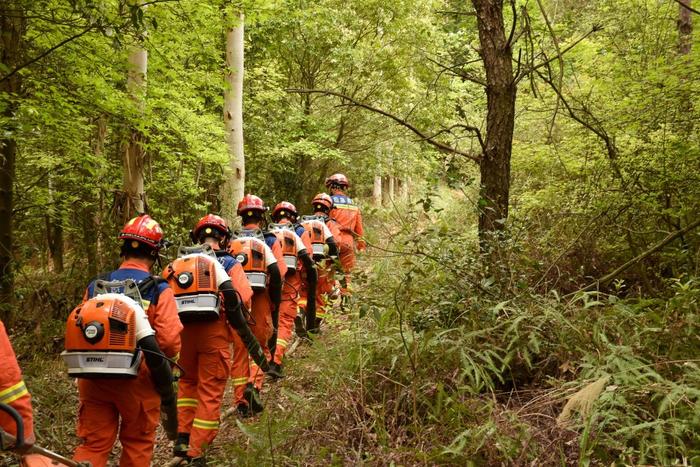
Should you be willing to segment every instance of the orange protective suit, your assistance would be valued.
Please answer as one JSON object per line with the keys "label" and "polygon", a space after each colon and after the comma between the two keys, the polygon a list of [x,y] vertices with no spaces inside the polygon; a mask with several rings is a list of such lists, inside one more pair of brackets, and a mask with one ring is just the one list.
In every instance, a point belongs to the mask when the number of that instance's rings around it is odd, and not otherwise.
{"label": "orange protective suit", "polygon": [[[264,381],[265,374],[249,356],[243,342],[238,335],[234,335],[233,344],[233,361],[231,370],[234,389],[234,406],[249,404],[244,395],[246,384],[251,383],[260,391]],[[274,330],[272,315],[273,304],[267,289],[254,291],[251,303],[251,315],[248,324],[263,350],[268,362],[272,358],[268,344],[268,340],[272,337]],[[283,259],[282,250],[280,246],[273,236],[266,235],[265,241],[269,248],[265,254],[273,254],[273,259],[265,259],[266,264],[276,262],[280,271],[280,275],[284,277],[287,269]],[[251,230],[259,228],[257,224],[247,224],[242,228]]]}
{"label": "orange protective suit", "polygon": [[339,258],[344,270],[344,282],[342,290],[343,295],[349,295],[350,274],[354,268],[356,259],[355,256],[355,244],[357,239],[357,249],[364,252],[365,247],[365,243],[362,237],[364,234],[361,211],[357,205],[355,205],[352,199],[339,190],[334,190],[332,197],[334,206],[330,213],[330,217],[334,219],[338,222],[340,230],[340,236],[335,238],[339,245]]}
{"label": "orange protective suit", "polygon": [[[332,292],[335,285],[335,267],[332,259],[328,258],[320,261],[316,263],[317,275],[316,298],[316,316],[317,320],[321,320],[325,318],[327,314],[326,298],[328,294]],[[325,223],[333,239],[337,243],[341,234],[339,225],[335,220],[328,218]],[[309,298],[307,292],[305,283],[302,287],[301,296],[299,302],[300,307],[305,308],[307,302]],[[309,232],[307,232],[301,237],[304,242],[310,242]]]}
{"label": "orange protective suit", "polygon": [[[291,340],[294,321],[296,317],[302,290],[302,273],[301,266],[298,262],[298,266],[296,270],[287,269],[287,273],[284,277],[284,283],[282,291],[282,300],[280,306],[279,315],[278,332],[275,349],[275,354],[273,358],[274,363],[281,364],[284,355]],[[302,235],[300,239],[296,233],[293,234],[300,240],[297,244],[297,256],[303,251],[307,252],[312,252],[312,248],[310,239],[308,235]],[[279,221],[283,224],[290,223],[286,218]]]}
{"label": "orange protective suit", "polygon": [[[154,445],[156,428],[160,419],[160,397],[156,391],[146,364],[142,362],[136,379],[79,379],[78,383],[80,403],[77,427],[77,434],[82,440],[74,455],[75,460],[92,462],[93,467],[105,467],[117,436],[123,446],[119,467],[150,467]],[[162,352],[169,358],[175,358],[180,350],[180,334],[182,330],[172,290],[165,284],[159,284],[157,304],[150,303],[146,310],[151,326],[156,332],[156,340]],[[147,268],[139,262],[125,260],[113,275],[120,279],[130,276],[138,282],[149,275]],[[86,292],[85,299],[89,298],[89,292]]]}
{"label": "orange protective suit", "polygon": [[[33,428],[33,417],[31,397],[22,378],[21,372],[3,322],[0,320],[0,403],[9,405],[19,413],[23,420],[24,440],[29,443],[34,443],[35,439]],[[27,466],[52,465],[50,459],[38,454],[30,454],[22,457],[21,466]],[[17,438],[16,422],[5,412],[0,411],[0,427],[5,432]]]}
{"label": "orange protective suit", "polygon": [[[30,442],[34,442],[33,423],[33,419],[31,397],[26,387],[12,347],[3,323],[0,320],[0,402],[12,406],[22,416],[24,423],[24,438]],[[16,425],[14,419],[4,412],[0,412],[0,425],[4,431],[13,436],[16,436]]]}
{"label": "orange protective suit", "polygon": [[[213,322],[196,322],[186,324],[181,334],[182,342],[182,349],[179,362],[185,371],[178,384],[178,433],[190,433],[188,455],[193,458],[202,456],[206,447],[210,445],[218,433],[221,405],[230,369],[231,354],[230,343],[237,334],[230,327],[226,319],[222,303],[222,308],[219,319]],[[235,289],[239,293],[244,304],[249,302],[252,295],[252,290],[240,264],[231,257],[218,257],[219,261],[226,271]]]}

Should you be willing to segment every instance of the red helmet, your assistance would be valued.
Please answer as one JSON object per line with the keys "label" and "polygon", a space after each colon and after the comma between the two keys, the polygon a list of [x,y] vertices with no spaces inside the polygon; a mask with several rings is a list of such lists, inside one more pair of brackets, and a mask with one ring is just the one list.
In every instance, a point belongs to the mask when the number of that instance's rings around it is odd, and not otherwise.
{"label": "red helmet", "polygon": [[328,194],[324,193],[319,193],[313,198],[312,203],[314,210],[323,210],[323,207],[327,208],[328,212],[332,209],[334,204],[332,198]]}
{"label": "red helmet", "polygon": [[209,234],[215,231],[227,238],[231,237],[231,231],[223,218],[217,215],[212,214],[208,214],[200,219],[194,228],[191,232],[192,240],[196,242],[203,230],[205,234]]}
{"label": "red helmet", "polygon": [[251,194],[246,194],[243,198],[239,203],[237,207],[237,213],[240,217],[246,212],[264,212],[268,209],[264,204],[263,200],[259,197]]}
{"label": "red helmet", "polygon": [[275,221],[284,216],[288,216],[294,220],[298,217],[298,212],[295,206],[291,203],[286,201],[282,201],[275,206],[271,214],[272,219]]}
{"label": "red helmet", "polygon": [[144,244],[156,250],[160,249],[163,245],[163,233],[158,223],[147,214],[143,214],[128,221],[121,231],[118,238],[121,240],[133,240]]}
{"label": "red helmet", "polygon": [[349,180],[344,174],[340,173],[336,173],[325,179],[325,187],[329,187],[332,185],[337,185],[341,187],[349,187]]}

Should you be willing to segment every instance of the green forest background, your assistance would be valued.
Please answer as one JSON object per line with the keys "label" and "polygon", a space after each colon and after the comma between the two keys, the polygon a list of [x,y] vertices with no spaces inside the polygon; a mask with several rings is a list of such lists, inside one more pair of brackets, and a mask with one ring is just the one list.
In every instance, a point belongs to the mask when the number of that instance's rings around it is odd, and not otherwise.
{"label": "green forest background", "polygon": [[[371,464],[584,465],[621,464],[700,465],[700,282],[700,133],[700,73],[699,6],[688,0],[531,0],[458,2],[449,0],[285,0],[233,1],[11,0],[1,3],[0,90],[2,164],[0,171],[0,243],[3,259],[1,317],[10,324],[37,410],[39,442],[64,451],[73,445],[72,413],[60,391],[71,391],[58,361],[64,321],[91,277],[118,262],[116,231],[131,214],[122,180],[124,150],[135,131],[143,138],[146,207],[174,244],[184,243],[197,218],[235,202],[219,196],[229,158],[222,121],[224,85],[224,32],[245,12],[244,129],[247,191],[260,195],[269,204],[288,199],[306,213],[309,202],[331,172],[347,173],[367,219],[369,250],[361,261],[350,319],[322,352],[317,347],[308,358],[324,361],[313,391],[330,396],[316,406],[291,397],[298,410],[268,434],[263,423],[244,429],[249,444],[220,451],[221,462],[269,459],[288,464],[367,463]],[[509,83],[516,93],[511,159],[508,153],[506,209],[484,194],[483,169],[498,124],[484,92],[495,89],[484,65],[489,46],[478,31],[488,12],[499,11],[512,58]],[[141,104],[127,89],[128,53],[136,45],[148,52],[147,86]],[[267,457],[272,442],[278,457]]]}

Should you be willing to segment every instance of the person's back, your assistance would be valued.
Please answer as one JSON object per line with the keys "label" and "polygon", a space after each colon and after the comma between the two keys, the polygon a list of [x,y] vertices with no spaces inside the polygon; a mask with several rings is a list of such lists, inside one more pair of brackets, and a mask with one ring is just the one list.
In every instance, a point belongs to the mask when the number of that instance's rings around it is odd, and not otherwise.
{"label": "person's back", "polygon": [[[277,204],[272,212],[271,217],[276,224],[270,224],[270,231],[275,235],[282,248],[283,258],[287,265],[288,269],[284,279],[280,308],[277,340],[272,351],[273,359],[270,370],[268,374],[274,378],[280,378],[284,377],[282,361],[292,336],[292,332],[303,289],[315,296],[317,277],[313,261],[311,257],[312,249],[310,242],[302,240],[305,230],[302,226],[299,232],[295,225],[298,215],[296,208],[293,204],[284,201]],[[307,324],[315,325],[315,301],[311,307],[306,306]],[[302,282],[302,269],[305,277]]]}
{"label": "person's back", "polygon": [[[250,326],[269,362],[273,358],[270,349],[276,340],[275,332],[278,324],[282,287],[282,280],[286,271],[281,250],[275,236],[263,232],[266,208],[262,199],[254,195],[248,194],[238,204],[237,213],[241,218],[242,230],[237,238],[232,239],[229,250],[234,257],[241,263],[254,291],[252,300]],[[238,345],[234,341],[234,358],[232,370],[232,376],[234,387],[234,403],[239,414],[244,417],[250,416],[265,409],[259,394],[264,381],[264,370],[257,364],[246,359]]]}
{"label": "person's back", "polygon": [[339,224],[340,235],[338,240],[340,248],[339,257],[344,271],[343,282],[341,292],[345,300],[350,294],[350,274],[356,265],[355,248],[364,252],[365,244],[363,237],[364,229],[360,209],[346,193],[350,183],[344,174],[334,174],[326,179],[326,186],[330,189],[333,206],[329,216]]}
{"label": "person's back", "polygon": [[[178,388],[178,436],[174,449],[174,456],[188,459],[191,465],[206,465],[205,451],[212,443],[218,432],[221,405],[230,370],[231,353],[230,345],[234,338],[231,332],[231,326],[244,342],[243,349],[252,344],[254,353],[263,364],[267,363],[244,318],[241,309],[244,301],[249,301],[252,292],[238,262],[221,249],[228,246],[230,231],[222,217],[209,214],[200,220],[192,231],[192,240],[197,244],[190,248],[181,248],[181,256],[165,268],[164,274],[175,291],[180,317],[184,325],[180,363],[185,371]],[[219,294],[224,300],[219,302]]]}
{"label": "person's back", "polygon": [[[155,438],[155,430],[160,419],[161,397],[154,384],[149,365],[141,364],[136,377],[123,379],[101,378],[79,379],[78,383],[80,402],[77,430],[81,442],[74,455],[75,460],[91,462],[94,467],[105,466],[118,435],[122,446],[120,466],[150,466]],[[162,244],[162,232],[156,222],[144,215],[131,220],[123,229],[119,238],[124,241],[120,255],[124,258],[119,268],[97,279],[111,281],[122,281],[130,279],[141,285],[145,281],[152,280],[152,285],[141,293],[143,308],[154,331],[156,344],[167,358],[175,358],[180,350],[180,334],[182,326],[178,317],[173,292],[165,282],[152,279],[151,270]],[[92,281],[87,288],[84,299],[88,300],[94,295],[96,282]]]}

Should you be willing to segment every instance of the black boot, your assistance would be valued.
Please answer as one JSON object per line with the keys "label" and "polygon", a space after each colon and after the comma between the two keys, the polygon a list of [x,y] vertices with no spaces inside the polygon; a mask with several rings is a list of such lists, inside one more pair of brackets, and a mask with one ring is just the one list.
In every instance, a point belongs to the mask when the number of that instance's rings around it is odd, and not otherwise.
{"label": "black boot", "polygon": [[274,362],[270,362],[269,370],[268,370],[266,374],[272,378],[275,379],[281,379],[285,377],[281,364],[278,364],[273,361]]}
{"label": "black boot", "polygon": [[174,444],[173,452],[173,456],[176,457],[187,458],[187,452],[189,448],[189,443],[190,433],[178,433],[176,440]]}
{"label": "black boot", "polygon": [[205,457],[195,457],[197,458],[192,458],[188,464],[187,463],[188,466],[199,467],[205,467],[207,466],[207,462]]}
{"label": "black boot", "polygon": [[295,333],[298,337],[303,338],[307,337],[307,332],[304,326],[304,320],[302,316],[301,315],[297,315],[294,320],[295,328]]}
{"label": "black boot", "polygon": [[237,413],[240,418],[248,418],[252,416],[252,412],[247,404],[243,403],[241,403],[237,405],[236,411]]}
{"label": "black boot", "polygon": [[244,391],[244,397],[248,403],[248,406],[252,413],[254,415],[263,411],[264,409],[260,395],[259,390],[255,387],[253,383],[248,383]]}

